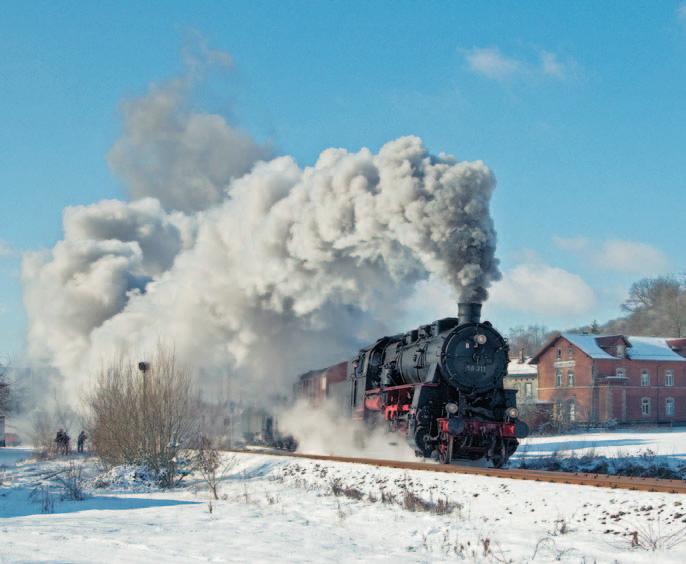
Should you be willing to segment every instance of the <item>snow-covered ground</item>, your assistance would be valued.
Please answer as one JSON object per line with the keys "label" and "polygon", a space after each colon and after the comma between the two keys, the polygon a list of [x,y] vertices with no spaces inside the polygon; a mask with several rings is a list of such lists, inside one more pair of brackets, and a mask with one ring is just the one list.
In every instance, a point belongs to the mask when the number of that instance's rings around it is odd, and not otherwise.
{"label": "snow-covered ground", "polygon": [[513,458],[549,456],[555,453],[564,456],[572,454],[579,456],[591,454],[606,456],[640,456],[649,450],[659,456],[673,457],[682,460],[686,460],[686,427],[675,427],[671,429],[667,428],[651,429],[619,429],[615,431],[594,432],[553,436],[531,437],[522,440],[519,450]]}
{"label": "snow-covered ground", "polygon": [[648,429],[636,430],[626,429],[609,432],[595,432],[543,437],[530,437],[523,440],[510,462],[511,467],[525,467],[547,469],[574,470],[686,479],[686,427],[676,427],[672,429]]}
{"label": "snow-covered ground", "polygon": [[[313,461],[256,454],[225,455],[233,462],[220,486],[221,499],[210,506],[206,487],[199,480],[189,479],[184,487],[165,492],[132,480],[132,472],[122,471],[95,479],[101,471],[92,459],[75,458],[83,470],[88,497],[82,501],[60,501],[60,489],[51,475],[67,467],[70,461],[20,461],[29,452],[16,449],[0,449],[0,531],[0,562],[52,561],[69,562],[179,562],[202,561],[255,562],[329,562],[378,561],[433,562],[459,559],[488,562],[548,562],[558,559],[569,562],[686,562],[686,543],[656,552],[630,546],[634,530],[641,545],[663,537],[660,543],[668,544],[686,534],[686,496],[641,492],[616,491],[566,485],[528,482]],[[45,513],[45,488],[40,484],[49,484],[48,495],[52,504]],[[552,448],[553,439],[535,439],[534,443]]]}

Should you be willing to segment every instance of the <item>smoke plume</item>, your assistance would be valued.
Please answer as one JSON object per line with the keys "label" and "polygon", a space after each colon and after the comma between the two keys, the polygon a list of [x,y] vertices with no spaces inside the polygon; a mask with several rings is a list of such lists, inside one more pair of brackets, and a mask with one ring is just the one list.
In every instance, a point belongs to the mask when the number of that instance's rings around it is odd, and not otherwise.
{"label": "smoke plume", "polygon": [[488,207],[495,179],[483,162],[459,162],[450,156],[430,154],[418,137],[408,136],[389,142],[376,153],[366,148],[353,153],[339,148],[324,149],[314,165],[302,168],[289,156],[267,160],[267,151],[226,123],[223,117],[184,110],[183,87],[151,88],[149,95],[124,106],[124,134],[109,154],[112,167],[128,184],[132,202],[106,201],[64,210],[64,238],[51,250],[26,256],[23,268],[24,297],[29,320],[29,345],[32,356],[62,372],[71,391],[79,390],[94,367],[115,354],[152,350],[160,340],[174,345],[179,358],[200,369],[208,386],[238,376],[261,389],[277,390],[299,372],[349,357],[355,348],[382,335],[417,282],[434,275],[446,281],[463,300],[483,301],[491,282],[500,276],[494,253],[496,237]]}
{"label": "smoke plume", "polygon": [[107,157],[114,172],[124,180],[132,200],[149,196],[157,198],[165,208],[190,212],[205,209],[220,202],[225,196],[225,189],[231,180],[245,174],[257,160],[267,158],[270,153],[269,148],[258,145],[246,134],[228,124],[221,115],[192,112],[186,107],[187,93],[193,82],[190,76],[168,82],[161,86],[153,85],[147,95],[124,104],[122,108],[124,124],[124,134],[114,145]]}

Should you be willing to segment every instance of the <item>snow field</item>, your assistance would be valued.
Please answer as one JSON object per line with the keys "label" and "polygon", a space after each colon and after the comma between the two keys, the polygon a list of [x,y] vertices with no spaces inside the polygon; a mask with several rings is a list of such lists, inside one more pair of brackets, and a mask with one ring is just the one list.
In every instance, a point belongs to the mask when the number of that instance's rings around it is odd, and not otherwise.
{"label": "snow field", "polygon": [[[651,537],[678,535],[686,525],[685,496],[494,479],[480,476],[454,475],[249,454],[224,455],[229,467],[220,486],[221,500],[210,502],[205,484],[190,478],[181,489],[161,492],[136,479],[130,469],[104,475],[92,459],[82,460],[89,496],[84,502],[61,501],[56,490],[53,513],[41,513],[41,504],[28,499],[29,490],[43,477],[68,466],[68,460],[16,462],[16,451],[0,450],[0,464],[6,464],[0,492],[0,562],[49,561],[90,562],[194,562],[333,562],[387,561],[401,558],[406,562],[437,562],[461,559],[471,562],[587,561],[610,562],[685,562],[686,543],[656,553],[631,547],[631,532],[640,531]],[[435,511],[440,499],[451,512]],[[425,510],[411,511],[406,507],[426,505]]]}
{"label": "snow field", "polygon": [[520,441],[520,447],[512,458],[512,462],[525,458],[550,456],[556,453],[561,456],[577,456],[594,455],[612,457],[636,457],[651,451],[654,455],[678,462],[686,462],[686,427],[676,427],[672,429],[619,429],[615,431],[593,432],[552,436],[544,436],[528,437]]}

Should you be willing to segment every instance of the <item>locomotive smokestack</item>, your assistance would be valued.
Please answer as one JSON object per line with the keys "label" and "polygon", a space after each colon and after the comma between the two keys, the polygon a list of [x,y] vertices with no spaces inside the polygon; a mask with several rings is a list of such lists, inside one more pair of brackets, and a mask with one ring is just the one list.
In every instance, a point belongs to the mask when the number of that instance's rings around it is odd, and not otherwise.
{"label": "locomotive smokestack", "polygon": [[478,323],[480,322],[482,303],[463,302],[458,304],[458,316],[460,323]]}

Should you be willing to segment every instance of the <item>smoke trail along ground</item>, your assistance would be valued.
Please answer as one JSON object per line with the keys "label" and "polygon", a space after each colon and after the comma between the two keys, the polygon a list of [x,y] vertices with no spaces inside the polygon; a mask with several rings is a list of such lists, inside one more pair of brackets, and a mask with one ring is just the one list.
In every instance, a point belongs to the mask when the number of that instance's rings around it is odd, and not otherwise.
{"label": "smoke trail along ground", "polygon": [[[204,387],[223,387],[228,378],[241,376],[259,389],[279,390],[299,371],[347,358],[355,348],[382,335],[417,282],[433,275],[447,281],[462,299],[483,301],[490,283],[500,277],[495,252],[496,235],[488,208],[495,178],[482,162],[459,162],[445,155],[432,156],[417,137],[405,137],[385,144],[376,155],[367,149],[352,153],[342,149],[325,149],[313,167],[300,168],[290,156],[251,163],[263,153],[241,136],[232,135],[224,119],[180,110],[181,98],[170,94],[161,103],[156,89],[134,111],[140,115],[126,131],[109,156],[117,172],[130,183],[131,196],[156,195],[128,202],[108,201],[64,210],[64,238],[51,251],[26,255],[23,267],[24,297],[29,319],[29,349],[33,358],[62,372],[68,392],[76,393],[104,360],[125,351],[136,355],[152,349],[159,340],[174,343],[180,359],[200,369]],[[159,183],[155,168],[140,170],[135,147],[145,147],[150,162],[166,170],[169,159],[177,165]],[[225,152],[242,165],[207,176]],[[226,143],[205,158],[196,140],[226,139]],[[215,188],[225,182],[226,186],[219,194]],[[234,179],[249,165],[250,172]]]}

